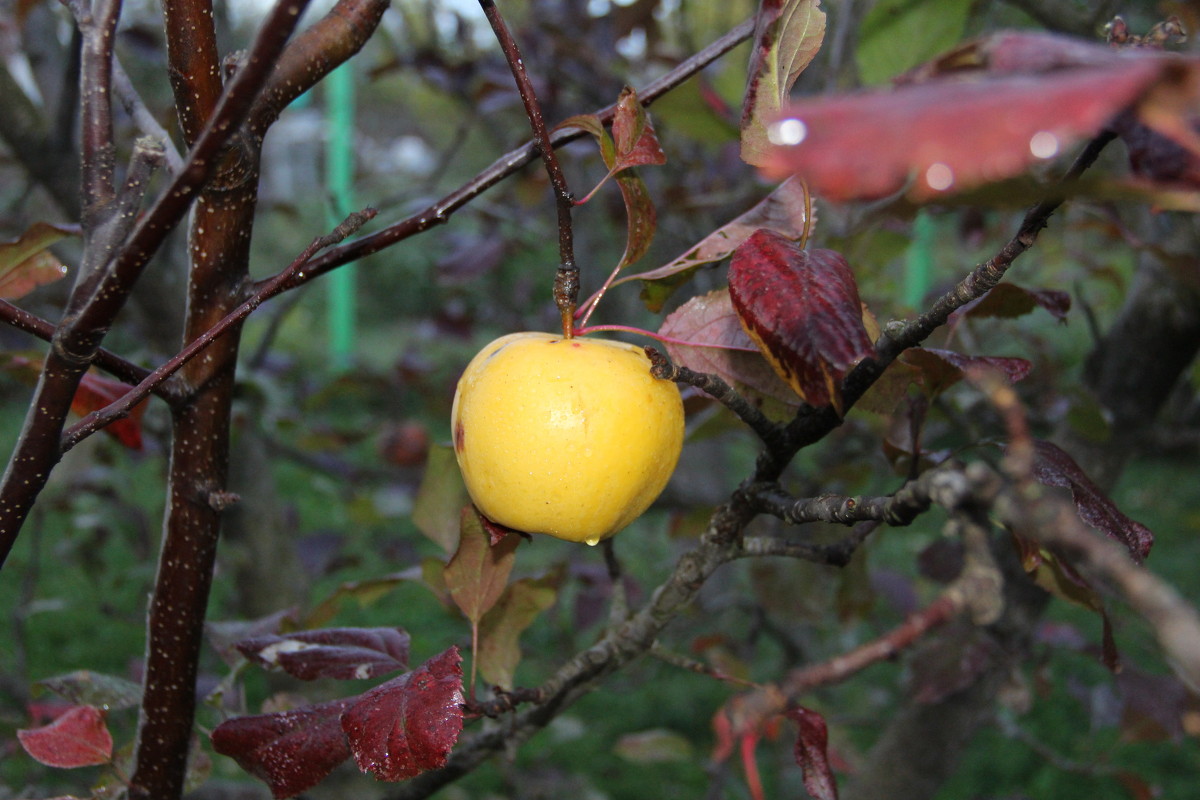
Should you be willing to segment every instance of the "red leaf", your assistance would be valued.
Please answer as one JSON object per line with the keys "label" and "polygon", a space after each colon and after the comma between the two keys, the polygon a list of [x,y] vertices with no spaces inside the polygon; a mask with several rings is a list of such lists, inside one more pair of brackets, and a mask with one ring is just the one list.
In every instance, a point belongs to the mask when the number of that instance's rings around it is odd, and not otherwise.
{"label": "red leaf", "polygon": [[816,800],[835,800],[838,796],[836,782],[830,766],[827,750],[827,727],[823,716],[814,711],[798,706],[788,710],[785,715],[799,726],[799,733],[794,750],[795,761],[802,769],[804,785],[810,796]]}
{"label": "red leaf", "polygon": [[741,157],[748,163],[758,167],[771,150],[766,123],[775,119],[799,75],[814,59],[823,41],[827,16],[819,8],[820,0],[763,0],[758,13],[741,121]]}
{"label": "red leaf", "polygon": [[1086,523],[1126,546],[1135,562],[1142,563],[1149,553],[1154,541],[1154,534],[1143,525],[1129,518],[1118,509],[1113,501],[1102,492],[1067,453],[1050,442],[1036,439],[1035,444],[1036,453],[1033,468],[1033,477],[1043,485],[1069,488],[1081,519]]}
{"label": "red leaf", "polygon": [[72,708],[47,725],[39,728],[18,730],[17,734],[20,744],[30,756],[44,765],[60,768],[74,768],[108,763],[112,759],[113,740],[106,726],[103,711],[95,706],[81,705]]}
{"label": "red leaf", "polygon": [[1055,290],[1033,290],[1006,282],[999,284],[982,296],[956,311],[955,315],[979,317],[1014,318],[1030,313],[1038,307],[1045,309],[1057,320],[1064,322],[1071,305],[1071,298],[1068,293]]}
{"label": "red leaf", "polygon": [[48,223],[40,222],[34,224],[15,241],[0,244],[0,298],[13,299],[19,298],[37,287],[60,279],[66,275],[68,269],[46,248],[74,232]]}
{"label": "red leaf", "polygon": [[812,230],[813,220],[809,194],[802,181],[788,179],[754,207],[711,233],[683,254],[661,267],[614,281],[613,285],[635,280],[643,281],[642,297],[650,311],[659,312],[673,290],[702,266],[725,259],[755,231],[762,228],[773,230],[792,240],[799,240]]}
{"label": "red leaf", "polygon": [[342,727],[349,741],[351,750],[361,770],[371,772],[378,780],[397,781],[413,777],[425,771],[443,766],[461,731],[463,723],[463,702],[461,660],[457,647],[452,647],[412,672],[389,681],[362,695],[342,717]]}
{"label": "red leaf", "polygon": [[753,401],[761,405],[767,400],[777,401],[793,407],[799,404],[795,394],[770,366],[743,328],[733,308],[728,290],[718,290],[705,295],[694,297],[666,318],[658,332],[669,340],[664,343],[672,359],[696,371],[717,374]]}
{"label": "red leaf", "polygon": [[283,635],[269,635],[246,639],[237,643],[236,647],[248,659],[266,667],[276,667],[301,680],[328,678],[347,680],[372,678],[379,675],[408,669],[409,635],[401,628],[331,628]]}
{"label": "red leaf", "polygon": [[293,797],[318,783],[351,754],[340,721],[343,713],[357,698],[346,698],[284,712],[233,718],[222,723],[212,732],[211,739],[215,752],[234,758],[242,768],[267,783],[275,798]]}
{"label": "red leaf", "polygon": [[758,345],[776,371],[802,399],[815,406],[830,404],[841,413],[840,382],[853,366],[873,353],[873,345],[862,321],[862,306],[852,273],[844,257],[832,250],[802,250],[797,244],[773,232],[760,229],[735,251],[729,271],[730,298],[745,330]]}
{"label": "red leaf", "polygon": [[467,618],[474,624],[494,605],[505,587],[515,561],[515,551],[522,539],[518,536],[504,536],[493,544],[473,506],[465,506],[460,515],[461,531],[458,550],[447,565],[444,574],[446,584],[451,596]]}
{"label": "red leaf", "polygon": [[[132,388],[119,381],[104,377],[89,371],[83,376],[72,402],[71,408],[74,413],[83,416],[106,407],[125,395]],[[146,401],[142,401],[133,407],[128,416],[111,423],[104,430],[126,447],[135,450],[142,450],[141,419],[146,407]]]}
{"label": "red leaf", "polygon": [[878,198],[892,194],[914,179],[909,192],[915,200],[926,200],[947,192],[1015,176],[1040,159],[1054,157],[1079,138],[1096,134],[1119,112],[1167,77],[1168,62],[1160,58],[1121,59],[1114,55],[1112,64],[1062,70],[1044,75],[1015,75],[971,81],[941,81],[816,100],[794,105],[770,129],[777,144],[762,169],[775,178],[793,174],[803,175],[815,193],[842,201]]}

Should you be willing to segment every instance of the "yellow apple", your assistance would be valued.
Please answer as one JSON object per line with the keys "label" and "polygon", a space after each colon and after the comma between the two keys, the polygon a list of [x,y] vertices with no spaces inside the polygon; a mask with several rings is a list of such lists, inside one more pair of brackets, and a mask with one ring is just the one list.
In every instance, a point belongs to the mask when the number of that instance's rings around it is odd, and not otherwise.
{"label": "yellow apple", "polygon": [[458,383],[452,413],[454,448],[468,492],[479,510],[491,520],[517,530],[595,544],[619,531],[641,514],[660,494],[677,465],[685,424],[680,395],[674,383],[651,377],[649,361],[641,347],[609,340],[563,337],[537,331],[506,335],[485,346],[468,365]]}

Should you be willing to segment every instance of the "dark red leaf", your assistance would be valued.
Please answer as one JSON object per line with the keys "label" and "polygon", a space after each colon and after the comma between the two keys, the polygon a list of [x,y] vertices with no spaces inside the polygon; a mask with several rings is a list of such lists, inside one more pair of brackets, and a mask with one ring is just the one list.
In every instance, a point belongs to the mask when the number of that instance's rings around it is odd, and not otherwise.
{"label": "dark red leaf", "polygon": [[[118,381],[104,377],[89,371],[83,377],[76,391],[71,408],[74,413],[83,416],[103,408],[124,396],[132,387]],[[142,450],[141,419],[146,407],[146,401],[142,401],[133,407],[128,416],[111,423],[104,430],[126,447],[135,450]]]}
{"label": "dark red leaf", "polygon": [[696,371],[716,374],[761,406],[767,399],[793,407],[799,404],[795,393],[773,370],[745,331],[732,305],[729,292],[723,289],[692,298],[665,319],[658,332],[667,339],[666,348],[674,361]]}
{"label": "dark red leaf", "polygon": [[838,796],[836,782],[830,766],[827,750],[827,726],[822,715],[814,711],[798,706],[788,710],[785,715],[799,726],[799,733],[794,750],[795,761],[802,769],[805,788],[814,800],[835,800]]}
{"label": "dark red leaf", "polygon": [[1111,64],[1062,70],[1044,75],[1015,75],[974,80],[940,81],[815,100],[794,105],[769,129],[776,144],[763,167],[768,176],[802,175],[816,194],[843,201],[885,197],[913,182],[908,193],[916,200],[927,200],[947,192],[1015,176],[1035,162],[1054,157],[1078,139],[1096,134],[1120,111],[1129,106],[1168,75],[1167,62],[1161,59],[1118,59]]}
{"label": "dark red leaf", "polygon": [[342,725],[359,768],[374,775],[378,780],[395,781],[407,779],[445,764],[450,751],[456,743],[463,724],[463,703],[461,657],[456,647],[452,647],[412,672],[389,681],[362,695],[342,716]]}
{"label": "dark red leaf", "polygon": [[347,680],[372,678],[380,675],[407,669],[410,637],[402,628],[335,628],[305,631],[284,635],[267,635],[239,641],[236,648],[248,659],[268,668],[278,668],[301,680],[328,678]]}
{"label": "dark red leaf", "polygon": [[44,765],[60,768],[74,768],[108,763],[112,757],[113,741],[105,723],[104,712],[95,706],[81,705],[72,708],[59,716],[51,724],[38,728],[17,730],[18,741],[29,755]]}
{"label": "dark red leaf", "polygon": [[267,783],[275,798],[293,797],[318,783],[351,754],[342,729],[341,716],[357,699],[347,698],[279,713],[239,717],[222,722],[211,734],[214,751],[235,759],[242,768]]}
{"label": "dark red leaf", "polygon": [[1069,455],[1057,446],[1047,441],[1035,440],[1036,454],[1033,469],[1033,477],[1044,485],[1069,488],[1081,519],[1086,523],[1126,546],[1135,562],[1142,563],[1149,554],[1154,541],[1154,534],[1143,525],[1130,519],[1117,508],[1114,502],[1097,487]]}
{"label": "dark red leaf", "polygon": [[1071,296],[1066,292],[1055,290],[1033,290],[1005,282],[999,284],[981,297],[957,310],[954,315],[981,317],[1013,318],[1025,315],[1040,307],[1046,310],[1059,321],[1065,322],[1071,306]]}
{"label": "dark red leaf", "polygon": [[832,405],[841,412],[840,381],[853,366],[873,353],[873,344],[863,324],[863,312],[854,278],[844,257],[832,250],[802,250],[797,244],[773,231],[759,230],[735,251],[729,271],[730,298],[744,329],[764,353],[773,368],[803,400],[815,406]]}

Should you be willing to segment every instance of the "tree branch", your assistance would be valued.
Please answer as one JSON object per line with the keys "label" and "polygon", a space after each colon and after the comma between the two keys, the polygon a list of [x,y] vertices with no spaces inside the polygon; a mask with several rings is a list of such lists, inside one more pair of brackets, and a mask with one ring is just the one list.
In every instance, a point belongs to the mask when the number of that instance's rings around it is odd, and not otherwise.
{"label": "tree branch", "polygon": [[478,0],[497,38],[514,78],[533,133],[535,147],[541,155],[554,192],[558,221],[560,263],[554,281],[553,296],[559,310],[564,338],[571,338],[574,334],[574,320],[578,297],[580,279],[578,266],[575,261],[572,220],[574,201],[556,156],[554,146],[548,133],[534,88],[526,72],[519,48],[493,0]]}

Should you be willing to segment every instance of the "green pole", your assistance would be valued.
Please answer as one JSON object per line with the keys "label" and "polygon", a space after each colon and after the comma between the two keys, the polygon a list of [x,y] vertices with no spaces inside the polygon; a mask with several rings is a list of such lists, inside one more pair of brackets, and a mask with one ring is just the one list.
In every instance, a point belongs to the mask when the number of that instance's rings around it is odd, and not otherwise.
{"label": "green pole", "polygon": [[934,239],[937,235],[933,218],[923,209],[917,215],[913,225],[913,239],[907,252],[904,277],[904,301],[909,308],[920,308],[931,284]]}
{"label": "green pole", "polygon": [[[326,161],[326,179],[328,191],[332,201],[329,216],[330,228],[339,223],[357,207],[353,192],[355,91],[352,61],[334,70],[327,78],[325,95],[327,126]],[[356,342],[356,306],[354,265],[348,265],[335,270],[328,278],[328,323],[331,360],[335,369],[344,370],[350,366]]]}

